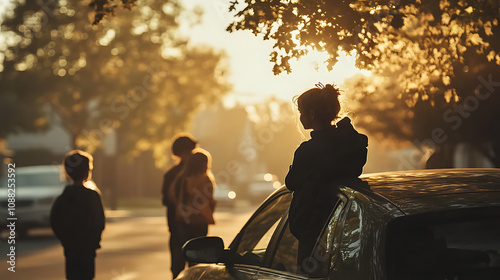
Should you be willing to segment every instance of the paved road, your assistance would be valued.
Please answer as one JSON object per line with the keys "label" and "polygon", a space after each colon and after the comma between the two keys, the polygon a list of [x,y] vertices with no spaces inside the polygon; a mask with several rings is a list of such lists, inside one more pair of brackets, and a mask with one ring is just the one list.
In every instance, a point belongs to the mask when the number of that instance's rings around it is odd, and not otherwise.
{"label": "paved road", "polygon": [[[113,211],[107,213],[108,220],[106,229],[103,234],[102,249],[98,251],[96,266],[96,280],[142,280],[171,279],[170,266],[170,257],[168,251],[168,234],[163,209],[138,211]],[[0,280],[24,280],[28,279],[43,280],[51,280],[64,279],[64,260],[62,248],[49,229],[32,231],[33,235],[26,239],[16,240],[16,262],[15,273],[8,271],[9,264],[7,262],[8,246],[3,240],[0,246]],[[248,207],[244,209],[219,211],[215,213],[216,225],[209,227],[209,235],[217,235],[223,237],[226,247],[253,211],[255,207]]]}

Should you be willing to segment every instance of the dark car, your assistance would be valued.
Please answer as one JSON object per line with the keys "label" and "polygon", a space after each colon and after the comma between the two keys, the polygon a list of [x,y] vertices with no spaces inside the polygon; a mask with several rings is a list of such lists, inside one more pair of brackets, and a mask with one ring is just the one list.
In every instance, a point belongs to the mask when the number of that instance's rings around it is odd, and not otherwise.
{"label": "dark car", "polygon": [[258,208],[226,250],[220,237],[204,237],[191,240],[184,245],[184,252],[188,260],[198,263],[182,272],[177,279],[386,279],[390,280],[403,279],[500,279],[500,169],[450,169],[380,173],[363,176],[359,179],[335,183],[330,186],[325,186],[318,198],[317,204],[331,210],[311,256],[303,263],[297,265],[297,254],[298,242],[288,229],[288,208],[293,194],[284,187],[275,192]]}

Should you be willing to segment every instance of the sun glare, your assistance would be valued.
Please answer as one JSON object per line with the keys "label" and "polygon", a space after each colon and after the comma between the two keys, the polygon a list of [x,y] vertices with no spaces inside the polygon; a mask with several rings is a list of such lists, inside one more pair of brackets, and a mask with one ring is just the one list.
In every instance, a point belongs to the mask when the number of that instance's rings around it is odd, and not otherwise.
{"label": "sun glare", "polygon": [[292,74],[282,74],[273,77],[274,82],[268,83],[268,86],[272,86],[273,93],[280,98],[290,101],[293,97],[314,86],[318,83],[329,84],[333,83],[337,86],[342,87],[345,79],[360,74],[367,76],[371,75],[371,71],[361,70],[355,67],[355,54],[349,55],[343,52],[340,53],[338,61],[330,72],[327,68],[326,61],[329,54],[312,51],[297,61],[291,61],[292,70]]}
{"label": "sun glare", "polygon": [[315,51],[310,51],[307,55],[298,60],[291,60],[292,74],[283,73],[279,75],[273,75],[271,70],[273,65],[271,62],[266,62],[262,61],[267,56],[263,53],[253,55],[253,61],[248,58],[247,63],[241,63],[241,57],[237,57],[233,60],[232,67],[233,74],[232,81],[235,86],[235,91],[226,98],[225,104],[231,106],[237,103],[245,105],[262,102],[272,96],[287,101],[291,101],[293,97],[314,86],[320,82],[324,84],[334,84],[342,89],[345,79],[361,74],[366,76],[370,76],[372,72],[365,70],[361,70],[355,67],[355,53],[349,55],[343,52],[340,53],[338,61],[331,71],[328,71],[326,63],[329,54]]}
{"label": "sun glare", "polygon": [[[328,58],[328,54],[324,52],[311,51],[303,60],[305,60],[302,63],[308,64],[313,67],[316,72],[320,77],[324,77],[327,79],[332,79],[331,83],[342,84],[346,78],[349,78],[355,75],[360,74],[367,76],[371,75],[371,72],[366,70],[361,70],[355,67],[355,57],[356,53],[355,51],[350,55],[342,51],[339,54],[338,61],[331,71],[328,71],[326,62],[325,62]],[[314,75],[313,71],[310,75]]]}

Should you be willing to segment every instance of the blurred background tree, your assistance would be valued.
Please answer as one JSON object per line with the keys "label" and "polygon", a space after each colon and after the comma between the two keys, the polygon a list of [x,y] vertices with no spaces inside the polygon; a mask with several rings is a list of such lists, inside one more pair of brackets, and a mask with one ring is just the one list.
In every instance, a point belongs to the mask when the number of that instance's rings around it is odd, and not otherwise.
{"label": "blurred background tree", "polygon": [[[8,79],[16,80],[19,73],[11,73],[7,76],[0,72],[0,118],[7,121],[0,122],[0,142],[4,139],[11,133],[17,133],[23,131],[45,131],[49,126],[47,119],[47,107],[38,106],[40,97],[36,95],[36,85],[30,82],[20,83],[4,83]],[[35,76],[30,76],[30,74],[24,74],[26,81],[34,80]]]}
{"label": "blurred background tree", "polygon": [[[230,10],[235,13],[235,21],[227,27],[227,31],[248,30],[257,35],[263,35],[263,40],[275,40],[274,50],[271,54],[275,74],[292,71],[290,59],[299,58],[311,51],[327,52],[329,57],[325,64],[330,70],[335,64],[341,51],[354,55],[359,68],[371,70],[378,78],[357,83],[358,115],[366,115],[359,125],[372,133],[384,136],[388,134],[414,143],[422,148],[426,145],[435,150],[453,150],[457,143],[468,143],[492,161],[495,166],[500,166],[500,130],[498,126],[500,118],[496,110],[500,105],[498,89],[500,85],[500,27],[498,23],[500,16],[500,2],[493,0],[459,1],[440,0],[334,1],[309,1],[233,1]],[[433,133],[439,133],[438,140],[438,144],[433,137]],[[449,156],[444,162],[451,160]]]}
{"label": "blurred background tree", "polygon": [[[229,9],[235,16],[235,21],[228,26],[227,31],[248,30],[266,40],[276,41],[271,55],[271,60],[274,64],[273,70],[275,74],[292,71],[290,59],[298,59],[311,51],[328,52],[329,58],[325,61],[327,69],[332,69],[341,51],[354,55],[359,68],[370,70],[378,77],[371,81],[360,82],[354,89],[363,94],[354,94],[359,100],[356,111],[368,114],[359,124],[369,132],[379,136],[387,133],[396,139],[414,143],[421,149],[430,148],[446,158],[441,160],[443,166],[450,166],[457,145],[464,142],[479,152],[496,166],[500,166],[500,117],[495,110],[500,104],[498,95],[500,64],[500,28],[498,22],[500,15],[500,2],[493,0],[464,1],[460,0],[434,0],[336,1],[315,0],[311,1],[228,1]],[[446,141],[437,144],[432,132],[442,134]],[[123,6],[130,9],[132,1],[123,1]],[[389,79],[378,86],[370,84]],[[374,96],[371,91],[374,87],[378,90]],[[394,118],[394,115],[405,116],[401,119]],[[358,82],[351,81],[350,88]],[[390,90],[382,93],[381,89]]]}
{"label": "blurred background tree", "polygon": [[[178,132],[185,130],[200,106],[212,104],[223,97],[230,88],[226,79],[227,74],[224,53],[205,47],[191,45],[188,38],[180,34],[179,27],[179,17],[196,21],[197,15],[184,10],[177,0],[165,1],[144,0],[137,3],[138,7],[131,11],[121,10],[112,21],[104,21],[98,26],[91,24],[88,2],[59,0],[42,5],[35,1],[17,2],[14,11],[7,15],[2,27],[2,35],[8,38],[9,45],[5,52],[2,70],[0,76],[1,98],[24,108],[11,117],[13,121],[9,126],[2,127],[1,136],[22,129],[42,128],[57,121],[71,135],[71,146],[84,148],[91,152],[100,147],[107,134],[116,134],[118,141],[118,153],[134,157],[147,150],[154,150],[159,165],[164,165],[169,159],[171,138]],[[44,119],[42,109],[50,112]]]}
{"label": "blurred background tree", "polygon": [[106,15],[110,14],[114,15],[117,8],[121,7],[125,9],[130,10],[137,5],[137,0],[121,0],[117,1],[109,0],[91,0],[89,6],[93,9],[94,13],[94,17],[93,24],[97,24],[101,22],[101,21]]}
{"label": "blurred background tree", "polygon": [[[380,141],[403,147],[407,144],[412,144],[420,149],[420,158],[425,161],[431,156],[426,167],[454,167],[454,158],[460,145],[466,144],[468,148],[476,151],[491,162],[493,166],[500,167],[500,151],[498,146],[500,142],[500,117],[498,109],[500,102],[498,93],[485,91],[469,95],[457,101],[448,102],[444,99],[432,99],[418,100],[411,106],[401,98],[401,85],[397,81],[397,73],[386,72],[382,75],[373,75],[368,77],[361,75],[348,79],[345,83],[345,90],[347,94],[347,100],[346,105],[350,111],[356,112],[356,125],[362,128],[371,136]],[[478,85],[469,75],[459,75],[460,78],[453,79],[454,83],[464,83],[459,87],[461,92],[466,91],[475,92]],[[494,69],[498,66],[491,65]]]}
{"label": "blurred background tree", "polygon": [[[4,37],[0,58],[0,96],[3,118],[9,121],[0,126],[0,139],[14,133],[30,131],[42,131],[52,126],[64,128],[70,139],[70,147],[60,147],[66,150],[80,148],[96,155],[94,179],[103,192],[111,208],[116,208],[119,194],[137,196],[158,194],[163,170],[171,161],[171,139],[179,132],[189,131],[192,119],[201,108],[217,103],[227,94],[231,87],[227,80],[228,73],[225,54],[208,46],[191,44],[188,36],[182,34],[182,24],[191,24],[199,21],[199,12],[185,10],[178,0],[138,0],[134,9],[117,9],[112,21],[101,21],[99,25],[92,24],[96,15],[89,6],[89,1],[52,0],[47,2],[37,1],[13,1],[14,8],[5,15],[0,36]],[[30,149],[9,156],[23,164],[58,164],[60,160],[47,162],[61,155],[49,156],[43,153],[30,154]],[[42,155],[43,159],[26,160],[27,153],[33,157]]]}
{"label": "blurred background tree", "polygon": [[326,63],[331,68],[336,64],[340,50],[356,56],[358,67],[372,70],[383,69],[380,64],[387,64],[399,66],[404,74],[405,90],[420,89],[419,94],[423,96],[432,92],[420,92],[428,86],[431,77],[438,75],[447,85],[449,77],[453,76],[454,63],[463,62],[467,50],[487,56],[488,60],[500,63],[498,33],[500,29],[497,22],[500,14],[499,1],[489,0],[463,1],[399,0],[373,1],[334,1],[317,0],[313,1],[244,1],[233,1],[230,10],[235,12],[235,21],[228,27],[228,31],[246,30],[263,35],[264,40],[273,39],[276,43],[270,57],[275,63],[274,70],[275,74],[292,71],[289,62],[291,58],[299,58],[311,50],[328,52],[330,56]]}

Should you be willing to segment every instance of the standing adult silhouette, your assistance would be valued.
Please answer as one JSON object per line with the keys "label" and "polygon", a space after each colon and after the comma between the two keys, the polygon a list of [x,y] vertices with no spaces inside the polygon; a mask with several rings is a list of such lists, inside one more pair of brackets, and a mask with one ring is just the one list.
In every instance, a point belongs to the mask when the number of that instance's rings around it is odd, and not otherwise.
{"label": "standing adult silhouette", "polygon": [[[191,136],[187,134],[182,134],[175,137],[172,146],[172,153],[177,158],[177,162],[170,168],[166,172],[163,177],[162,194],[162,202],[164,206],[166,206],[167,213],[166,213],[168,228],[170,232],[170,238],[169,242],[171,257],[171,269],[174,280],[185,267],[185,259],[182,250],[182,246],[184,242],[181,226],[176,218],[176,212],[177,208],[176,201],[172,197],[171,193],[172,191],[176,192],[173,183],[180,174],[192,152],[198,145],[197,141]],[[178,195],[177,192],[174,197]]]}

